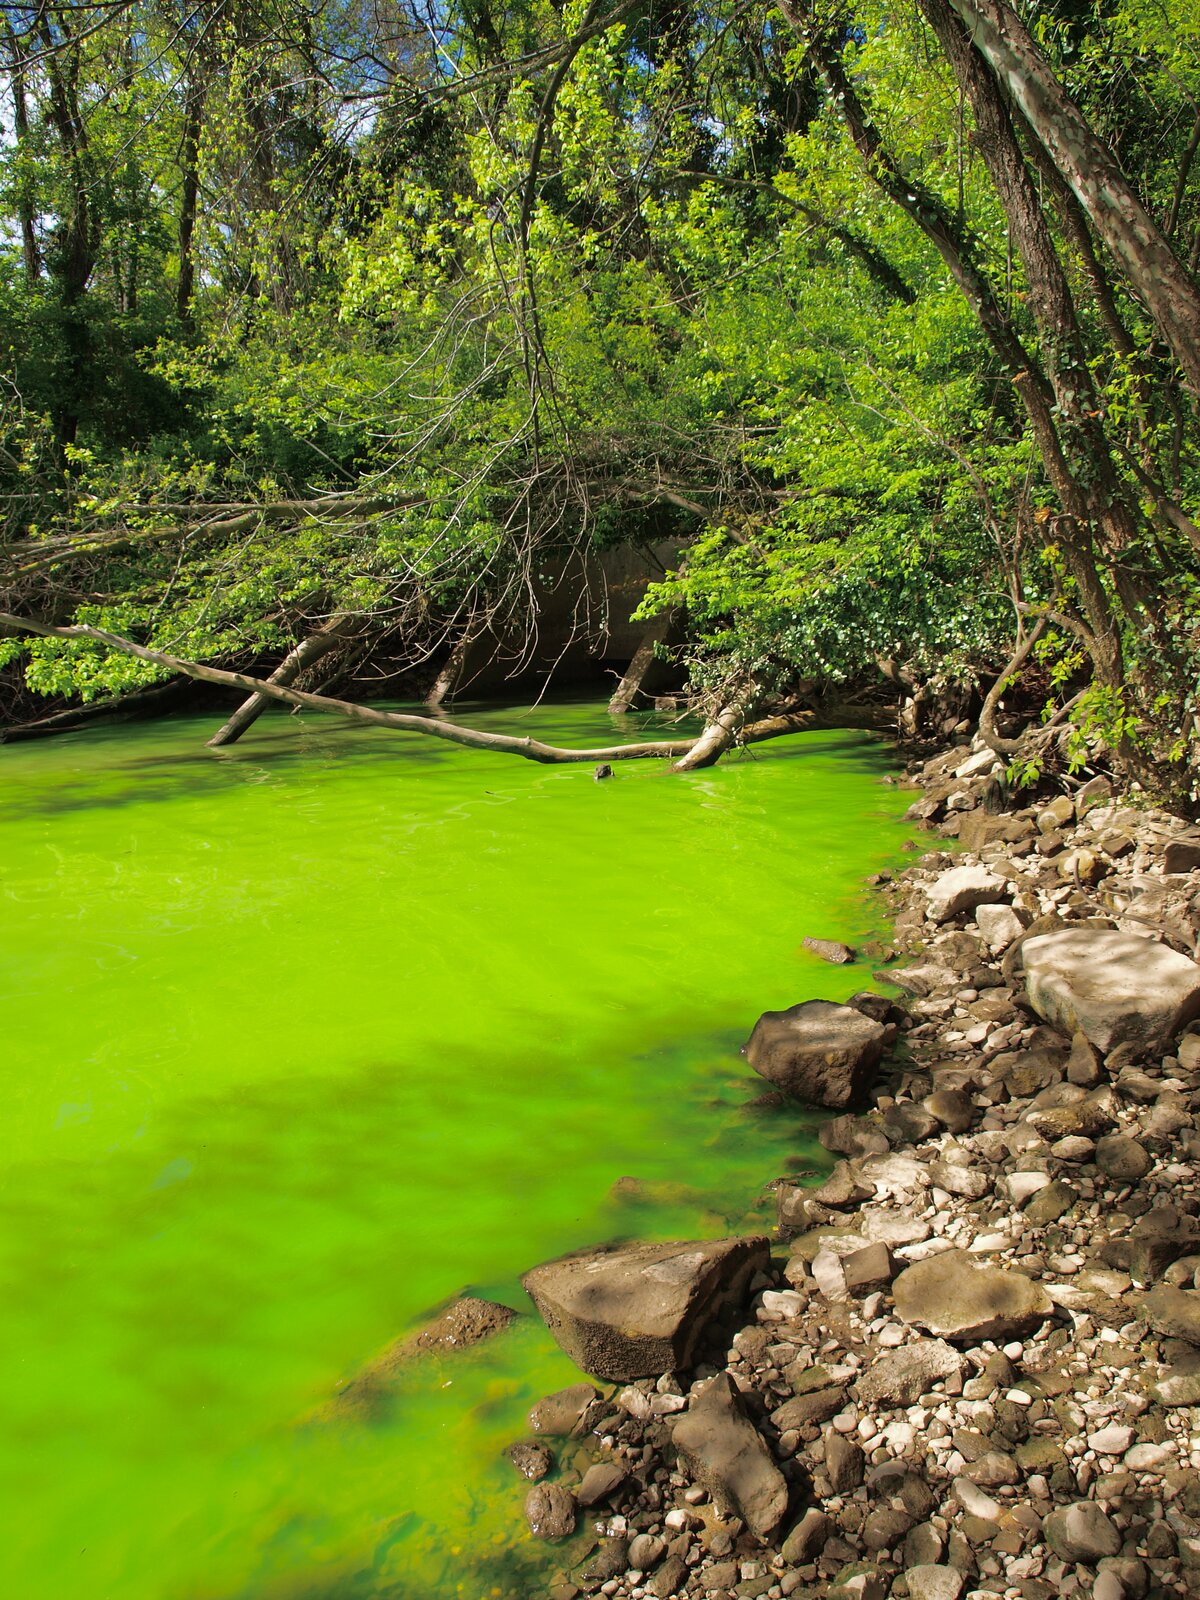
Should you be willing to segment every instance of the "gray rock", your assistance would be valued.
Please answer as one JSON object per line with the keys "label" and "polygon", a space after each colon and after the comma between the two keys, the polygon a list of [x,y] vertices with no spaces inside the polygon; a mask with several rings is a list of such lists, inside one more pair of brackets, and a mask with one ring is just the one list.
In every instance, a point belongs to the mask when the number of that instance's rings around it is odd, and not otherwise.
{"label": "gray rock", "polygon": [[921,1565],[908,1568],[904,1575],[907,1583],[910,1600],[959,1600],[966,1583],[966,1575],[954,1567],[941,1565]]}
{"label": "gray rock", "polygon": [[530,1529],[535,1537],[546,1539],[565,1538],[575,1531],[577,1521],[575,1500],[570,1491],[560,1485],[540,1483],[530,1490],[525,1502],[525,1516]]}
{"label": "gray rock", "polygon": [[1137,1183],[1150,1169],[1153,1160],[1136,1140],[1122,1135],[1113,1135],[1099,1139],[1096,1146],[1095,1163],[1103,1174],[1121,1183]]}
{"label": "gray rock", "polygon": [[693,1390],[688,1411],[677,1418],[672,1425],[673,1444],[697,1481],[707,1489],[723,1514],[739,1516],[758,1538],[765,1540],[774,1532],[788,1509],[788,1487],[767,1446],[746,1413],[738,1390],[727,1373],[723,1372]]}
{"label": "gray rock", "polygon": [[986,904],[1004,903],[1011,900],[1011,888],[1005,881],[983,867],[963,866],[940,874],[928,887],[928,914],[933,921],[940,924]]}
{"label": "gray rock", "polygon": [[631,1541],[628,1551],[629,1566],[643,1572],[652,1570],[661,1562],[666,1553],[667,1548],[665,1540],[656,1535],[646,1534],[639,1534]]}
{"label": "gray rock", "polygon": [[857,953],[852,947],[840,942],[821,938],[805,937],[802,941],[803,947],[826,962],[838,965],[850,964],[855,961]]}
{"label": "gray rock", "polygon": [[959,1134],[969,1130],[976,1118],[976,1109],[970,1096],[964,1090],[948,1089],[939,1089],[924,1099],[922,1104],[938,1122],[952,1133]]}
{"label": "gray rock", "polygon": [[1106,929],[1076,928],[1026,939],[1021,947],[1027,997],[1036,1013],[1068,1036],[1079,1030],[1105,1055],[1123,1044],[1150,1050],[1170,1042],[1187,1023],[1200,1015],[1200,967],[1185,956],[1151,939]]}
{"label": "gray rock", "polygon": [[896,1349],[876,1359],[858,1381],[857,1396],[866,1405],[914,1406],[922,1394],[929,1392],[936,1384],[963,1373],[967,1365],[964,1357],[943,1339],[922,1339]]}
{"label": "gray rock", "polygon": [[1023,921],[1021,916],[1011,905],[990,904],[978,906],[974,919],[990,951],[995,955],[1004,950],[1024,933],[1028,918]]}
{"label": "gray rock", "polygon": [[744,1052],[751,1067],[776,1087],[807,1104],[841,1109],[860,1099],[868,1090],[890,1035],[889,1029],[855,1008],[821,1000],[808,1000],[783,1011],[763,1013],[756,1024]]}
{"label": "gray rock", "polygon": [[831,1530],[830,1519],[816,1507],[809,1507],[788,1534],[782,1546],[782,1554],[786,1562],[792,1565],[802,1565],[816,1558],[824,1547]]}
{"label": "gray rock", "polygon": [[689,1367],[701,1335],[723,1311],[743,1300],[750,1278],[770,1266],[770,1244],[763,1236],[697,1242],[642,1245],[579,1252],[539,1266],[524,1276],[523,1284],[554,1338],[581,1369],[611,1381],[625,1381]]}
{"label": "gray rock", "polygon": [[1139,1312],[1151,1328],[1163,1336],[1180,1339],[1195,1345],[1200,1345],[1200,1292],[1159,1284],[1142,1297]]}
{"label": "gray rock", "polygon": [[923,1325],[935,1334],[971,1345],[985,1339],[1019,1338],[1031,1332],[1053,1312],[1053,1304],[1043,1288],[1015,1269],[981,1265],[965,1251],[955,1249],[939,1254],[906,1269],[893,1283],[895,1310],[903,1321]]}
{"label": "gray rock", "polygon": [[1186,874],[1200,870],[1200,839],[1175,839],[1166,846],[1163,865],[1166,874]]}
{"label": "gray rock", "polygon": [[877,1290],[885,1289],[891,1282],[895,1271],[894,1264],[888,1247],[883,1242],[873,1242],[865,1248],[842,1258],[841,1262],[844,1284],[849,1295],[856,1298],[864,1298]]}
{"label": "gray rock", "polygon": [[848,1494],[863,1484],[865,1469],[865,1453],[855,1440],[831,1430],[826,1436],[825,1469],[833,1494]]}
{"label": "gray rock", "polygon": [[1116,1526],[1094,1501],[1081,1501],[1046,1516],[1042,1529],[1044,1540],[1053,1552],[1065,1561],[1095,1565],[1101,1558],[1116,1556],[1121,1549],[1122,1537]]}

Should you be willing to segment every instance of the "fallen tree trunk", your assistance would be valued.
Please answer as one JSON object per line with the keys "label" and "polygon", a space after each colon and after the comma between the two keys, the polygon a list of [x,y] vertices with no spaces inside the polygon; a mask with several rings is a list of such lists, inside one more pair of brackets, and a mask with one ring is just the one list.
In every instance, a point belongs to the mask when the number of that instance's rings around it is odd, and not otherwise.
{"label": "fallen tree trunk", "polygon": [[646,694],[645,683],[658,661],[656,646],[665,643],[678,618],[678,608],[671,608],[650,620],[640,643],[621,681],[610,700],[608,709],[611,714],[622,714],[632,710],[640,695]]}
{"label": "fallen tree trunk", "polygon": [[[290,652],[266,682],[287,687],[303,671],[324,657],[351,633],[358,619],[341,613],[331,620],[327,626],[306,638]],[[272,701],[263,691],[255,691],[235,711],[226,722],[207,743],[211,747],[218,748],[235,743],[265,710]]]}
{"label": "fallen tree trunk", "polygon": [[531,738],[485,732],[433,717],[389,711],[299,690],[243,674],[207,666],[144,647],[122,637],[87,625],[52,626],[0,611],[0,633],[29,633],[44,637],[91,640],[193,679],[260,695],[291,706],[339,715],[355,722],[429,736],[471,748],[489,750],[547,764],[607,762],[649,758],[676,759],[674,770],[685,771],[714,763],[731,743],[749,744],[791,733],[853,725],[881,727],[883,720],[877,713],[858,713],[836,720],[823,719],[806,710],[747,725],[735,722],[736,704],[728,707],[695,739],[677,739],[579,749],[553,746]]}

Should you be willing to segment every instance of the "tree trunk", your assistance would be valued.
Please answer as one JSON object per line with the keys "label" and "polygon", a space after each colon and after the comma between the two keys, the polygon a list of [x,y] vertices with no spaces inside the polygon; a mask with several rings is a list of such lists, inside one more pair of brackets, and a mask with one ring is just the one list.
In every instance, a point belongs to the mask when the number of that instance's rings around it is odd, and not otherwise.
{"label": "tree trunk", "polygon": [[741,686],[705,728],[700,736],[674,765],[672,771],[683,772],[701,769],[715,764],[739,735],[762,692],[758,685],[752,681]]}
{"label": "tree trunk", "polygon": [[949,0],[970,36],[1084,208],[1098,234],[1119,264],[1164,336],[1192,394],[1200,398],[1200,293],[1169,241],[1142,206],[1108,146],[1097,135],[1056,77],[1023,23],[1003,0]]}
{"label": "tree trunk", "polygon": [[657,661],[655,646],[665,642],[679,615],[679,608],[672,607],[651,619],[647,625],[641,641],[620,683],[611,698],[608,707],[609,713],[615,715],[629,712],[642,693],[644,683]]}
{"label": "tree trunk", "polygon": [[[31,286],[37,283],[41,275],[41,256],[37,240],[35,224],[35,206],[28,174],[22,163],[19,167],[16,199],[22,243],[22,256],[26,285]],[[24,68],[19,45],[10,25],[6,22],[5,37],[11,57],[10,84],[14,110],[14,130],[19,164],[23,162],[29,139],[29,129]]]}
{"label": "tree trunk", "polygon": [[[267,681],[272,684],[285,686],[293,682],[299,674],[329,653],[351,633],[358,618],[339,614],[324,628],[306,638],[291,651]],[[266,709],[271,700],[261,692],[255,692],[244,701],[212,738],[206,742],[211,747],[222,747],[235,743]]]}
{"label": "tree trunk", "polygon": [[194,239],[198,207],[199,183],[199,149],[206,87],[198,67],[194,66],[186,91],[184,127],[181,144],[182,189],[178,227],[179,271],[176,293],[176,309],[178,320],[186,333],[194,332],[193,302],[195,278]]}
{"label": "tree trunk", "polygon": [[439,710],[448,696],[452,696],[457,687],[465,661],[469,645],[468,637],[464,634],[453,645],[447,658],[438,673],[433,685],[425,698],[425,705],[432,710]]}

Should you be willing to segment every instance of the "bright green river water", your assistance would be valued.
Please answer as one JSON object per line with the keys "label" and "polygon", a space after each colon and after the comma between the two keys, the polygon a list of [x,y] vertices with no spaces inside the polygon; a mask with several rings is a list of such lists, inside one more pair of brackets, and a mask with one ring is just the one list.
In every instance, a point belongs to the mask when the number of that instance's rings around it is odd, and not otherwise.
{"label": "bright green river water", "polygon": [[[549,768],[385,732],[275,715],[225,754],[203,749],[214,719],[193,717],[0,748],[0,1055],[4,1068],[0,1189],[0,1593],[18,1600],[530,1600],[544,1556],[520,1532],[524,1483],[501,1457],[534,1397],[579,1377],[531,1315],[474,1353],[413,1365],[382,1415],[313,1424],[311,1415],[360,1364],[465,1287],[526,1309],[519,1272],[563,1250],[614,1236],[673,1237],[753,1226],[763,1183],[787,1167],[822,1163],[801,1113],[747,1108],[761,1086],[736,1053],[759,1010],[862,987],[864,969],[832,970],[799,949],[805,933],[859,939],[873,930],[862,878],[895,855],[904,796],[878,782],[887,755],[857,733],[797,736],[686,778],[640,762],[597,784],[588,766]],[[553,705],[530,714],[480,709],[470,721],[575,744],[612,741],[610,720],[593,705]]]}

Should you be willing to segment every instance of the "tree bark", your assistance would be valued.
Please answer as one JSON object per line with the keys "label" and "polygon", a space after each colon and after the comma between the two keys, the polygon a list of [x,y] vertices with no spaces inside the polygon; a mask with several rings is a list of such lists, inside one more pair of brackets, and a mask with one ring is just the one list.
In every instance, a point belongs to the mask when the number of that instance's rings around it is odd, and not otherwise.
{"label": "tree bark", "polygon": [[1142,206],[1108,146],[1100,139],[1062,86],[1022,22],[1003,0],[949,0],[970,36],[1084,208],[1093,225],[1164,336],[1192,394],[1200,399],[1200,292],[1164,234]]}
{"label": "tree bark", "polygon": [[749,682],[740,687],[705,728],[700,736],[674,765],[672,771],[683,772],[701,769],[715,764],[739,735],[762,692],[757,683]]}
{"label": "tree bark", "polygon": [[[291,651],[267,681],[276,685],[289,685],[307,668],[323,658],[350,634],[360,619],[345,615],[338,615],[324,628],[306,638]],[[247,698],[207,743],[215,748],[235,743],[266,709],[271,700],[261,692],[256,692]]]}
{"label": "tree bark", "polygon": [[619,685],[610,699],[608,711],[615,715],[630,711],[643,690],[643,684],[656,663],[655,646],[665,642],[678,617],[678,608],[672,607],[650,620],[639,645]]}
{"label": "tree bark", "polygon": [[179,322],[187,334],[194,331],[193,301],[195,277],[194,239],[198,209],[199,183],[199,150],[206,86],[199,67],[194,64],[186,91],[184,125],[181,144],[182,188],[178,229],[179,273],[176,292],[176,311]]}
{"label": "tree bark", "polygon": [[[733,702],[695,741],[687,738],[578,749],[553,746],[531,738],[497,734],[460,726],[439,718],[393,712],[302,691],[247,675],[202,665],[150,649],[106,631],[85,625],[54,626],[0,611],[0,633],[24,633],[64,639],[89,639],[195,680],[243,690],[304,709],[335,714],[355,722],[429,736],[463,746],[516,756],[544,764],[596,763],[651,758],[676,760],[673,770],[682,771],[713,764],[736,737],[741,744],[761,742],[790,733],[852,726],[885,727],[886,716],[876,711],[849,710],[832,721],[809,711],[770,716],[750,725],[736,719],[749,709],[749,700]],[[697,759],[685,760],[695,750]]]}

